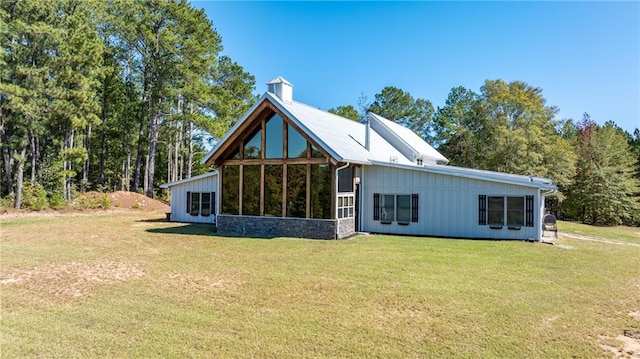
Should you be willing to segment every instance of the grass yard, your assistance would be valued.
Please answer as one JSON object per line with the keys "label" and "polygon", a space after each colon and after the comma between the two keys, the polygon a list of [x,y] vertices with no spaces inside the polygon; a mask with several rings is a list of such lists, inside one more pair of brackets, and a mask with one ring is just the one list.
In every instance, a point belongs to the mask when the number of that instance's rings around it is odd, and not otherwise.
{"label": "grass yard", "polygon": [[596,226],[586,225],[575,222],[558,221],[558,228],[561,234],[563,232],[579,235],[594,237],[603,239],[623,241],[640,244],[640,228],[636,227],[614,226]]}
{"label": "grass yard", "polygon": [[[214,236],[210,226],[167,223],[159,220],[164,214],[133,211],[124,211],[94,215],[1,219],[1,358],[48,357],[113,357],[117,358],[184,357],[275,357],[279,358],[332,357],[506,357],[517,358],[612,357],[602,346],[622,347],[621,336],[640,339],[640,247],[571,239],[557,240],[565,247],[512,241],[451,240],[373,235],[338,241],[319,241],[283,238],[265,240]],[[630,231],[628,241],[638,243],[638,233]],[[560,231],[570,230],[561,222]]]}

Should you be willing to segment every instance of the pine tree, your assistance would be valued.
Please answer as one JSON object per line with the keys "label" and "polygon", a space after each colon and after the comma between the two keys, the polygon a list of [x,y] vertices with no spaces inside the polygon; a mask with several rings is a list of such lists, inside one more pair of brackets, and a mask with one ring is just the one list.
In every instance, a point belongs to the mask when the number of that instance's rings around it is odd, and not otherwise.
{"label": "pine tree", "polygon": [[586,223],[595,224],[627,224],[632,222],[638,215],[640,208],[637,195],[640,191],[640,184],[635,174],[637,160],[633,155],[628,143],[628,136],[612,122],[608,122],[603,126],[598,126],[586,113],[583,119],[578,125],[577,148],[579,158],[578,163],[578,169],[574,184],[567,190],[567,199],[564,204],[571,215]]}

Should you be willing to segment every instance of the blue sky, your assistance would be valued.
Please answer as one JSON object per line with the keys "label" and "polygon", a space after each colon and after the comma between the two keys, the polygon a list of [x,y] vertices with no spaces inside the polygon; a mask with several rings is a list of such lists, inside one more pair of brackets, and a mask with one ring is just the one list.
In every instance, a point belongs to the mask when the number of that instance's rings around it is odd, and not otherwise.
{"label": "blue sky", "polygon": [[430,100],[436,108],[443,105],[451,88],[461,85],[478,93],[485,79],[519,80],[542,89],[548,104],[559,107],[557,118],[581,119],[585,111],[599,124],[611,119],[628,132],[640,127],[640,2],[220,2],[192,1],[194,7],[203,8],[223,39],[224,52],[256,78],[256,93],[264,93],[268,80],[282,75],[294,85],[294,99],[323,109],[350,104],[355,106],[362,92],[370,100],[386,86],[396,86],[418,97]]}

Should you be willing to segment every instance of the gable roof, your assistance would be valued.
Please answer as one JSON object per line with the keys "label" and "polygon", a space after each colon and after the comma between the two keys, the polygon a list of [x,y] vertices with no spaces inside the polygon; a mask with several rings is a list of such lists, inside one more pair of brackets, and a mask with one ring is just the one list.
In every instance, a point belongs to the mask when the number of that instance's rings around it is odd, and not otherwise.
{"label": "gable roof", "polygon": [[445,164],[450,161],[410,129],[387,119],[379,115],[370,112],[366,115],[365,120],[369,120],[373,129],[385,135],[390,142],[395,142],[397,147],[405,152],[405,156],[412,158],[418,158],[423,159],[425,163],[436,163]]}
{"label": "gable roof", "polygon": [[[256,111],[267,102],[273,105],[337,162],[395,167],[489,181],[537,188],[552,191],[558,188],[549,179],[445,165],[449,160],[408,128],[370,112],[365,117],[363,122],[357,122],[296,101],[284,101],[272,93],[266,91],[234,126],[203,159],[201,163],[206,163],[220,155],[226,142],[237,133],[246,121],[250,120]],[[365,149],[367,120],[370,126],[369,137],[369,150]],[[415,163],[415,159],[423,159],[423,165],[419,166]],[[275,78],[272,82],[277,80],[288,83],[284,78]],[[178,181],[164,186],[182,183]]]}
{"label": "gable roof", "polygon": [[371,164],[371,160],[380,161],[392,161],[409,165],[414,163],[413,159],[406,156],[397,148],[390,143],[379,133],[371,128],[370,135],[370,151],[365,148],[366,125],[319,109],[296,101],[283,101],[274,94],[266,91],[251,108],[202,160],[203,164],[220,154],[221,145],[236,133],[241,125],[251,117],[256,110],[263,102],[267,101],[271,103],[308,136],[338,162],[347,162],[361,164]]}

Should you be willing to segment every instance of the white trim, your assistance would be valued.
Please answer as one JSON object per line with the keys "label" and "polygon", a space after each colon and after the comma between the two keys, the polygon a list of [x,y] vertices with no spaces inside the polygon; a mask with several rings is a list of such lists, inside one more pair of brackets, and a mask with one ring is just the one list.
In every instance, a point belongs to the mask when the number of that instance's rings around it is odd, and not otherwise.
{"label": "white trim", "polygon": [[423,165],[422,167],[413,165],[394,164],[386,162],[372,161],[372,164],[380,166],[406,169],[407,170],[427,172],[460,177],[487,181],[492,182],[510,184],[526,187],[550,190],[555,190],[557,186],[550,184],[551,180],[542,178],[524,176],[488,171],[449,166],[447,165]]}
{"label": "white trim", "polygon": [[159,187],[162,188],[169,188],[178,185],[206,178],[213,176],[217,176],[218,175],[218,171],[217,170],[213,170],[213,171],[203,174],[187,178],[173,182],[161,184]]}

